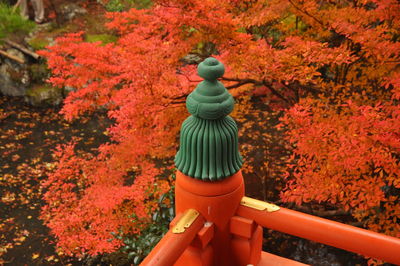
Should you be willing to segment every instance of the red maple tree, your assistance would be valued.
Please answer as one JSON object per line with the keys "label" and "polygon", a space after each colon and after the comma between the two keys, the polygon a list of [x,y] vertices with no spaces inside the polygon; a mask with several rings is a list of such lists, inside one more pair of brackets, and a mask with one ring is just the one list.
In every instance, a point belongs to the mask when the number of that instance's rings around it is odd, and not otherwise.
{"label": "red maple tree", "polygon": [[[104,108],[115,123],[108,131],[112,142],[99,146],[99,154],[91,158],[82,158],[74,154],[72,145],[56,152],[59,157],[58,168],[44,185],[48,188],[43,218],[58,238],[60,246],[72,253],[94,253],[112,251],[122,243],[110,238],[110,232],[121,230],[140,230],[140,224],[133,224],[127,217],[131,212],[144,217],[152,207],[150,191],[162,191],[167,188],[155,189],[153,183],[160,171],[154,167],[153,160],[173,156],[176,150],[176,137],[181,123],[187,115],[183,104],[185,98],[199,79],[194,74],[194,67],[182,59],[189,54],[197,54],[203,58],[213,54],[226,65],[227,71],[222,80],[235,96],[246,98],[254,92],[268,99],[279,100],[279,106],[287,110],[283,123],[289,140],[294,146],[292,159],[288,173],[288,185],[281,197],[286,201],[294,201],[299,204],[312,201],[327,202],[351,210],[354,216],[371,228],[395,235],[400,231],[397,221],[399,217],[399,109],[398,104],[400,93],[399,54],[400,4],[394,0],[370,1],[330,1],[272,0],[267,2],[258,0],[239,1],[231,0],[161,0],[153,2],[152,8],[107,14],[111,21],[107,25],[118,37],[118,42],[108,44],[83,42],[84,32],[70,34],[58,39],[55,45],[42,52],[53,74],[50,80],[55,86],[76,88],[67,97],[62,111],[68,120]],[[134,185],[125,185],[123,181],[131,172],[135,172]],[[238,110],[245,112],[250,101],[239,101]],[[264,121],[257,121],[260,127],[269,127]]]}

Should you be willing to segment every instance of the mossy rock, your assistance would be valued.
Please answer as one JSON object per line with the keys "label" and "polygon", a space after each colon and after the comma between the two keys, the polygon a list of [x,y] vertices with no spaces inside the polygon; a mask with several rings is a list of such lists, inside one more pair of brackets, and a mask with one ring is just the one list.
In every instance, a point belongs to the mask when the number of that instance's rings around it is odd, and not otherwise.
{"label": "mossy rock", "polygon": [[95,42],[99,42],[99,41],[104,45],[108,44],[109,43],[114,43],[117,41],[117,37],[113,35],[107,34],[87,34],[85,37],[85,41],[92,43]]}
{"label": "mossy rock", "polygon": [[25,100],[27,102],[34,106],[51,105],[56,106],[54,105],[58,105],[63,101],[62,90],[61,88],[53,87],[46,85],[39,85],[31,88],[26,91]]}
{"label": "mossy rock", "polygon": [[50,45],[51,41],[48,38],[40,36],[37,36],[28,41],[28,43],[35,51],[37,50],[41,50],[45,48],[46,46]]}
{"label": "mossy rock", "polygon": [[52,28],[49,32],[50,35],[53,36],[59,36],[68,33],[76,31],[79,31],[80,28],[78,24],[72,23],[71,24],[67,24],[61,27],[57,26],[57,25]]}
{"label": "mossy rock", "polygon": [[11,68],[7,68],[7,72],[9,77],[11,81],[19,83],[23,78],[24,76],[24,72],[18,69]]}
{"label": "mossy rock", "polygon": [[151,7],[154,1],[150,0],[110,0],[105,4],[104,4],[107,11],[112,12],[119,12],[126,11],[132,8],[139,9],[147,9]]}
{"label": "mossy rock", "polygon": [[31,79],[33,83],[42,83],[49,78],[50,74],[50,71],[45,63],[41,64],[33,64],[29,66],[29,71]]}
{"label": "mossy rock", "polygon": [[30,83],[29,73],[26,69],[22,68],[16,68],[12,65],[6,63],[4,64],[0,64],[0,91],[3,95],[14,96],[21,96],[25,95],[25,92]]}

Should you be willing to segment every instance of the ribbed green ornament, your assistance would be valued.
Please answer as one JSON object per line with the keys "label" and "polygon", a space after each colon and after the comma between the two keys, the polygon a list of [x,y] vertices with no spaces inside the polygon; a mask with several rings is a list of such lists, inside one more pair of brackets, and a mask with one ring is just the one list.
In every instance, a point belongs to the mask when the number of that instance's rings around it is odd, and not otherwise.
{"label": "ribbed green ornament", "polygon": [[216,181],[230,176],[239,171],[242,165],[243,161],[238,149],[238,131],[236,123],[228,114],[232,112],[234,105],[234,100],[232,96],[226,89],[217,79],[224,74],[224,65],[214,58],[211,57],[204,60],[198,67],[198,74],[204,79],[187,98],[186,103],[187,109],[192,115],[183,122],[180,135],[180,148],[175,158],[176,167],[183,173],[188,176],[206,181]]}

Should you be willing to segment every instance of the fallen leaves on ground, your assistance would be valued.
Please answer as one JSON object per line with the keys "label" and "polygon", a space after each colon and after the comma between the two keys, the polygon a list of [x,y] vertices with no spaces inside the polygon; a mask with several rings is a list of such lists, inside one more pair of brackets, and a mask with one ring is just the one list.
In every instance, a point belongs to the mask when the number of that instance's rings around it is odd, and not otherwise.
{"label": "fallen leaves on ground", "polygon": [[78,143],[79,148],[88,151],[92,150],[108,138],[102,134],[108,124],[104,115],[98,115],[94,121],[88,118],[70,123],[66,122],[58,112],[58,108],[34,108],[23,103],[23,99],[4,97],[0,97],[0,155],[2,159],[0,163],[0,219],[0,264],[23,265],[52,265],[59,262],[67,266],[70,260],[57,252],[52,237],[48,234],[48,230],[38,218],[42,203],[41,198],[43,191],[39,182],[44,179],[49,171],[53,170],[55,166],[52,156],[52,150],[59,144],[66,143],[73,140]]}

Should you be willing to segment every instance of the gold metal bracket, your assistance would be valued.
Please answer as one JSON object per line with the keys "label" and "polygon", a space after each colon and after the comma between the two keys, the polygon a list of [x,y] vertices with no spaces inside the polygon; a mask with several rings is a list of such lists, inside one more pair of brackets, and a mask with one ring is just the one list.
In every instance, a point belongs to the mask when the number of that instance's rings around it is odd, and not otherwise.
{"label": "gold metal bracket", "polygon": [[190,227],[199,215],[199,212],[194,209],[188,209],[185,213],[179,220],[174,227],[173,226],[172,232],[176,234],[182,233],[186,231],[186,229]]}
{"label": "gold metal bracket", "polygon": [[280,207],[274,204],[262,201],[247,197],[243,197],[240,203],[242,205],[251,208],[263,211],[264,210],[266,210],[268,212],[274,212],[279,210],[280,208]]}

